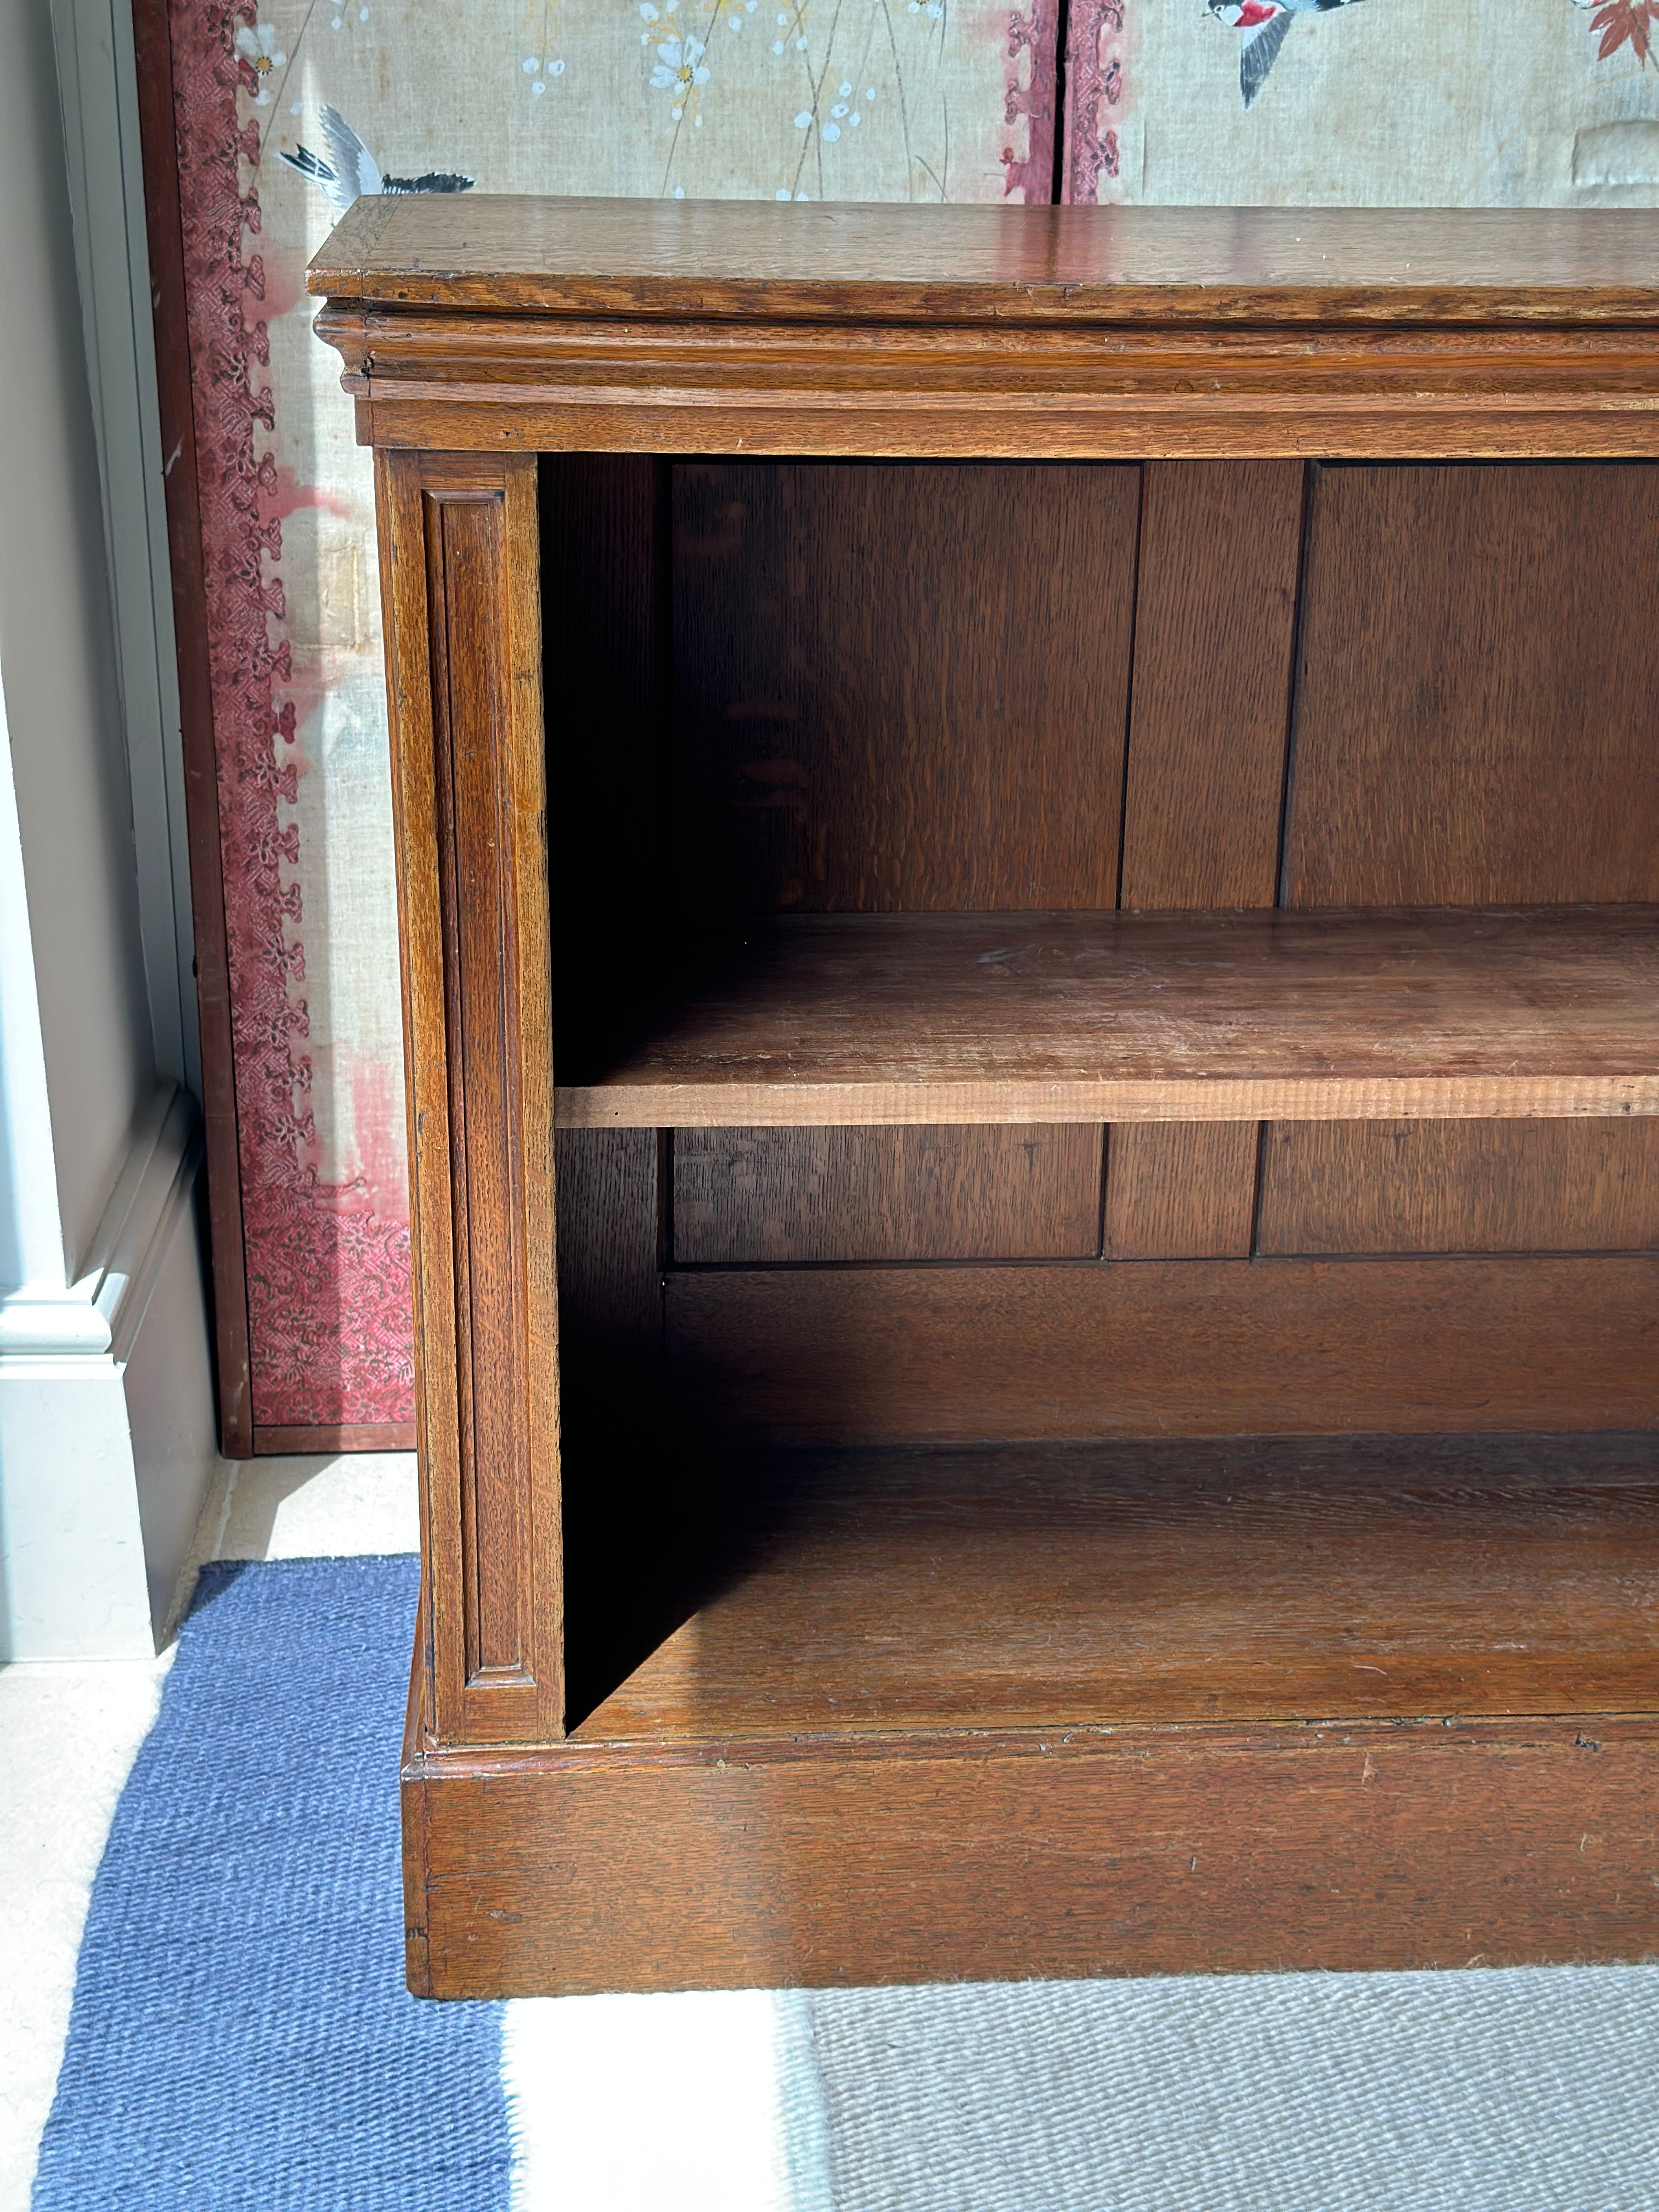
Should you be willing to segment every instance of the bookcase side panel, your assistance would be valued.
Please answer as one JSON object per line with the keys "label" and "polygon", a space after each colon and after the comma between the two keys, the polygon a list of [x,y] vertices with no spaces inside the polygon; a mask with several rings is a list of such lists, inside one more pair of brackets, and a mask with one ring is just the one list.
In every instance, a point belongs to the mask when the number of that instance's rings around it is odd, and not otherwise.
{"label": "bookcase side panel", "polygon": [[534,459],[399,453],[379,458],[412,1141],[411,1188],[422,1463],[433,1644],[432,1723],[441,1741],[480,1743],[552,1740],[562,1729],[551,1105],[552,1077]]}

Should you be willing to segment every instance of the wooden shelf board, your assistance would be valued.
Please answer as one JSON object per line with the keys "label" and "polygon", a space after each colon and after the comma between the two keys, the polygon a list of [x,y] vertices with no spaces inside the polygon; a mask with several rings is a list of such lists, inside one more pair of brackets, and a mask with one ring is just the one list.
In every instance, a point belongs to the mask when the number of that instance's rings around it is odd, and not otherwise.
{"label": "wooden shelf board", "polygon": [[1276,1438],[780,1456],[723,1496],[701,1605],[574,1732],[575,1744],[931,1730],[1082,1729],[1134,1725],[1659,1711],[1659,1437]]}
{"label": "wooden shelf board", "polygon": [[778,1126],[1605,1115],[1659,1111],[1659,908],[1152,915],[1087,913],[799,916],[716,940],[625,1042],[608,1048],[562,1048],[556,1115],[562,1127]]}

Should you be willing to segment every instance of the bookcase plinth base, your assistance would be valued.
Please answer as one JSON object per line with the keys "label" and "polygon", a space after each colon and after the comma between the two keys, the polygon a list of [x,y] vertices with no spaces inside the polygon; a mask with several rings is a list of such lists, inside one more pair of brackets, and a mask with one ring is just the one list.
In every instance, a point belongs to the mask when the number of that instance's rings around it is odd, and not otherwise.
{"label": "bookcase plinth base", "polygon": [[1437,1720],[883,1735],[566,1747],[521,1753],[430,1752],[407,1757],[403,1778],[410,1987],[419,1995],[459,1997],[1218,1972],[1389,1969],[1638,1960],[1659,1954],[1659,1717],[1456,1722]]}

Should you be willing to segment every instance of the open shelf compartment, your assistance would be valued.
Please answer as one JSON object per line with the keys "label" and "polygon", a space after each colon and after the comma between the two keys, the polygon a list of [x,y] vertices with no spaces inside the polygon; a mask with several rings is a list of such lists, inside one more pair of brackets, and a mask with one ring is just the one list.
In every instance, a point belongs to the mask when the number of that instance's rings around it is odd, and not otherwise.
{"label": "open shelf compartment", "polygon": [[1587,1713],[1639,1708],[1659,1672],[1659,1437],[1266,1437],[967,1449],[830,1451],[712,1467],[702,1489],[704,1576],[694,1610],[574,1731],[576,1742],[659,1742],[883,1731],[1060,1730],[1132,1725]]}

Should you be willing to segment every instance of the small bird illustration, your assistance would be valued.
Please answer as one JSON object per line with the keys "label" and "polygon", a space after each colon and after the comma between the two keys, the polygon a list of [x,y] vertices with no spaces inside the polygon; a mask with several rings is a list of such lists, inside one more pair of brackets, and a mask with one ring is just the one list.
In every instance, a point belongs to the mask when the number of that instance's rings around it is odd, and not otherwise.
{"label": "small bird illustration", "polygon": [[1296,14],[1325,11],[1353,3],[1355,0],[1207,0],[1212,11],[1223,23],[1243,33],[1243,41],[1240,61],[1240,81],[1244,106],[1249,107],[1261,90],[1279,54]]}
{"label": "small bird illustration", "polygon": [[360,137],[331,106],[323,106],[319,114],[329,157],[325,161],[301,143],[294,155],[283,150],[281,156],[289,166],[321,188],[337,213],[343,216],[360,196],[457,193],[473,188],[476,179],[458,172],[430,172],[410,177],[383,174]]}

